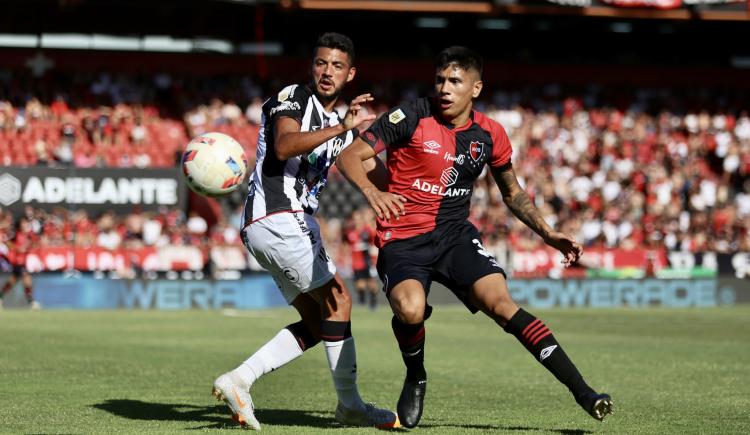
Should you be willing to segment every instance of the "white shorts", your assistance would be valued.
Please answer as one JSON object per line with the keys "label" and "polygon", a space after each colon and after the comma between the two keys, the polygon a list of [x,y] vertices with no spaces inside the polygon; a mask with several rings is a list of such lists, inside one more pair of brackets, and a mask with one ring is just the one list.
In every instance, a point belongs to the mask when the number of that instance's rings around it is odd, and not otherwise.
{"label": "white shorts", "polygon": [[336,267],[323,248],[319,225],[313,217],[303,212],[283,212],[270,215],[246,226],[241,233],[244,244],[261,266],[271,274],[287,302],[291,304],[298,295],[320,287],[334,278]]}

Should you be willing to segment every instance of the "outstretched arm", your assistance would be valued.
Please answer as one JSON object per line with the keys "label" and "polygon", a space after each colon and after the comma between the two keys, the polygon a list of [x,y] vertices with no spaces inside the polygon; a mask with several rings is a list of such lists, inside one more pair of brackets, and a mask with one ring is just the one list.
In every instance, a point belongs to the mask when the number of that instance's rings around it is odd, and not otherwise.
{"label": "outstretched arm", "polygon": [[556,231],[547,224],[524,190],[520,185],[512,168],[505,170],[493,168],[492,173],[501,193],[504,202],[518,219],[543,238],[544,242],[558,250],[564,255],[563,265],[569,266],[577,262],[583,252],[583,248],[571,237],[563,233]]}
{"label": "outstretched arm", "polygon": [[388,191],[388,171],[383,161],[382,161],[377,155],[362,162],[369,181],[374,184],[377,189],[384,191]]}
{"label": "outstretched arm", "polygon": [[373,162],[369,159],[374,159],[379,161],[372,147],[359,137],[338,156],[336,162],[337,166],[342,173],[365,197],[379,218],[389,220],[392,214],[396,219],[405,213],[404,204],[407,200],[402,196],[383,191],[378,188],[386,186],[376,186],[371,180],[366,169],[366,165],[382,172],[382,162]]}
{"label": "outstretched arm", "polygon": [[279,160],[286,160],[313,150],[326,141],[347,131],[357,127],[364,122],[376,119],[374,115],[361,111],[362,104],[373,100],[370,94],[363,94],[353,99],[341,124],[309,132],[301,132],[299,122],[295,119],[287,117],[278,118],[274,125],[275,154]]}

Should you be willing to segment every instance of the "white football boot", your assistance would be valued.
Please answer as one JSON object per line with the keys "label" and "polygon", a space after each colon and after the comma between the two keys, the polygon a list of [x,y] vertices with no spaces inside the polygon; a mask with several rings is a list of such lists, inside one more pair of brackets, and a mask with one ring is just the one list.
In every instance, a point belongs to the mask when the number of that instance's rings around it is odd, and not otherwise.
{"label": "white football boot", "polygon": [[245,429],[260,430],[260,425],[254,414],[254,407],[250,393],[232,381],[228,374],[224,374],[215,380],[213,388],[212,395],[218,399],[224,401],[229,407],[232,413],[232,419],[237,422]]}

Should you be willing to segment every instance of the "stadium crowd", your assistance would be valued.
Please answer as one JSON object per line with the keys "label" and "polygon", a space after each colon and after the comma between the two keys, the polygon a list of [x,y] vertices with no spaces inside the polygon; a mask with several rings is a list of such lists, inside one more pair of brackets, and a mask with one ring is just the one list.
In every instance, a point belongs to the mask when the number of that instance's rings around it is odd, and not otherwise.
{"label": "stadium crowd", "polygon": [[[670,250],[729,252],[750,250],[750,101],[746,95],[703,91],[687,92],[658,89],[615,90],[598,88],[570,89],[552,85],[545,88],[486,89],[476,106],[505,127],[514,146],[514,170],[536,204],[554,227],[576,235],[587,246],[616,247],[664,247]],[[251,79],[213,80],[179,80],[163,75],[148,78],[100,75],[72,85],[66,93],[43,85],[36,95],[17,81],[0,79],[0,165],[58,165],[80,167],[174,167],[188,138],[206,131],[221,131],[236,137],[253,157],[260,120],[262,98],[276,83],[255,84]],[[182,243],[204,245],[216,242],[240,243],[236,231],[241,209],[239,205],[218,228],[204,228],[196,216],[186,216],[176,209],[153,215],[145,214],[88,216],[83,212],[29,210],[26,214],[44,243],[55,244],[66,240],[112,247],[130,244]],[[487,246],[532,250],[542,243],[504,207],[495,184],[485,172],[475,185],[470,218],[483,232]],[[347,192],[336,212],[321,215],[328,245],[344,264],[347,257],[343,234],[349,216],[362,199],[335,173],[327,190]],[[404,86],[380,91],[394,101],[380,101],[372,110],[381,114],[386,106],[427,91]],[[9,215],[5,213],[0,234],[7,234]]]}
{"label": "stadium crowd", "polygon": [[35,248],[70,246],[89,248],[96,247],[108,250],[129,249],[137,249],[148,246],[158,247],[171,246],[193,246],[201,248],[207,255],[211,246],[241,246],[237,222],[232,223],[222,219],[210,227],[205,219],[194,212],[187,213],[175,208],[165,208],[157,212],[143,212],[135,210],[126,215],[117,215],[109,211],[105,212],[98,216],[90,216],[88,212],[82,209],[74,210],[60,208],[50,211],[26,206],[23,215],[15,219],[9,211],[0,209],[0,245],[12,242],[19,233],[23,233],[24,239],[29,240]]}

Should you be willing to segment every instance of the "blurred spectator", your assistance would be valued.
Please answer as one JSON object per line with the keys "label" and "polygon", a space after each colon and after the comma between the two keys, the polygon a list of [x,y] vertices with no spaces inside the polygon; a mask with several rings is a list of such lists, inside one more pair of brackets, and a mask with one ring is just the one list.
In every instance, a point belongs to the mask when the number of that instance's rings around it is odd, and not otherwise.
{"label": "blurred spectator", "polygon": [[[520,182],[551,225],[575,234],[590,247],[664,246],[676,250],[750,250],[750,118],[747,93],[706,90],[567,88],[552,84],[545,87],[519,87],[483,94],[477,106],[504,126],[514,147],[513,163]],[[103,73],[59,80],[75,84],[61,89],[45,81],[29,89],[29,78],[0,78],[0,165],[73,165],[77,167],[173,167],[188,139],[206,131],[219,131],[233,136],[245,147],[252,164],[261,116],[262,95],[273,82],[258,82],[244,76],[201,79],[161,74],[146,78],[133,75]],[[541,247],[541,241],[507,212],[492,179],[485,174],[475,185],[470,219],[477,224],[489,244],[500,250]],[[188,243],[219,231],[191,218],[188,222],[171,212],[150,217],[137,213],[115,224],[122,244]],[[64,238],[74,234],[76,243],[116,243],[110,228],[101,239],[87,230],[86,217],[74,216],[68,220],[51,212],[39,229],[46,243],[60,243],[59,232],[65,227]],[[333,173],[328,191],[334,192],[339,205],[329,217],[329,250],[341,244],[341,220],[362,202],[355,191],[335,188],[341,181]],[[391,82],[374,86],[378,105],[369,109],[382,114],[386,107],[422,93],[418,88]],[[242,210],[241,206],[228,217],[235,225]],[[83,227],[69,230],[70,224]]]}

